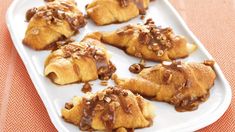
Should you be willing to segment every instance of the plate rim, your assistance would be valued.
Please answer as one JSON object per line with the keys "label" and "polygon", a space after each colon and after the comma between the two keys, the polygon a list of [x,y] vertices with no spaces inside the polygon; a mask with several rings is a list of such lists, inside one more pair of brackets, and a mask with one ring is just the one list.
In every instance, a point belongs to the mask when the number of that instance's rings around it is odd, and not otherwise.
{"label": "plate rim", "polygon": [[[13,28],[11,27],[12,23],[13,11],[18,3],[23,1],[20,0],[14,0],[9,7],[6,14],[6,22],[11,38],[16,49],[21,58],[32,81],[44,105],[45,106],[51,121],[55,127],[58,131],[67,131],[67,130],[58,120],[57,122],[58,118],[57,113],[53,107],[53,105],[49,100],[49,99],[45,93],[41,90],[39,89],[42,87],[37,76],[37,72],[32,69],[33,65],[30,61],[29,56],[27,56],[25,52],[21,52],[23,48],[18,45],[18,44],[23,42],[21,42],[17,41],[17,38]],[[193,131],[198,130],[207,126],[215,122],[225,113],[229,106],[232,100],[232,93],[231,86],[230,86],[218,64],[216,63],[214,67],[215,70],[218,76],[217,77],[221,79],[221,81],[225,87],[224,86],[225,92],[225,97],[223,101],[219,106],[220,106],[219,111],[218,109],[212,113],[211,112],[210,117],[205,120],[201,120],[201,121],[194,124],[195,125],[181,127],[179,131]],[[210,59],[214,59],[213,58],[202,43],[199,40],[192,32],[188,27],[184,20],[182,18],[176,10],[168,0],[162,0],[169,8],[171,12],[175,15],[177,19],[184,29],[192,38],[197,44],[198,48]]]}

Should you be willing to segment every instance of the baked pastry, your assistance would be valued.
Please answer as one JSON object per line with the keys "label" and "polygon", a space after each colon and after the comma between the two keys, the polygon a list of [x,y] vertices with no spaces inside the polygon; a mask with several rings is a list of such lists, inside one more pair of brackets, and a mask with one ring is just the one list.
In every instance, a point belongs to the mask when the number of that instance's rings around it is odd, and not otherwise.
{"label": "baked pastry", "polygon": [[99,34],[90,34],[85,37],[81,42],[69,42],[71,41],[65,42],[59,42],[56,44],[63,45],[58,48],[58,49],[53,51],[48,57],[46,60],[45,65],[45,72],[44,70],[45,75],[51,79],[54,83],[62,85],[71,83],[80,82],[87,82],[92,80],[96,80],[98,78],[102,80],[105,79],[105,80],[109,79],[116,69],[109,59],[109,56],[104,46],[99,40],[100,37]]}
{"label": "baked pastry", "polygon": [[124,22],[129,20],[139,15],[140,14],[145,14],[145,9],[147,9],[149,4],[149,0],[93,0],[91,3],[86,6],[87,15],[98,25],[104,25],[108,24]]}
{"label": "baked pastry", "polygon": [[154,114],[153,107],[150,103],[146,101],[139,95],[135,95],[128,90],[124,90],[117,87],[110,87],[106,89],[95,94],[87,94],[83,97],[74,97],[71,102],[65,104],[65,108],[62,109],[62,116],[64,119],[66,121],[76,125],[83,131],[104,130],[110,131],[119,129],[123,130],[127,129],[142,128],[147,127],[151,125]]}
{"label": "baked pastry", "polygon": [[216,75],[214,71],[211,66],[213,65],[213,61],[205,61],[205,63],[192,63],[170,62],[163,62],[163,63],[150,68],[143,69],[136,77],[128,79],[123,79],[115,78],[115,83],[122,87],[130,90],[135,93],[138,93],[144,96],[149,97],[154,99],[154,100],[167,102],[174,105],[177,111],[189,111],[197,109],[200,103],[206,101],[209,96],[209,91],[212,87],[215,81]]}
{"label": "baked pastry", "polygon": [[36,8],[29,9],[26,14],[26,19],[29,23],[23,41],[24,44],[36,50],[39,50],[50,49],[54,43],[54,42],[68,38],[75,34],[79,32],[79,29],[85,26],[86,22],[82,13],[78,9],[75,4],[74,0],[56,0],[52,2],[48,2],[45,6],[43,6]]}
{"label": "baked pastry", "polygon": [[136,24],[128,25],[122,28],[115,31],[109,32],[103,32],[102,39],[103,42],[117,47],[124,50],[127,54],[141,58],[154,61],[162,61],[173,60],[186,57],[197,48],[194,44],[189,44],[186,39],[185,37],[176,35],[173,32],[171,28],[167,28],[157,27],[154,23],[152,19],[148,19],[146,23],[144,25],[138,24]]}

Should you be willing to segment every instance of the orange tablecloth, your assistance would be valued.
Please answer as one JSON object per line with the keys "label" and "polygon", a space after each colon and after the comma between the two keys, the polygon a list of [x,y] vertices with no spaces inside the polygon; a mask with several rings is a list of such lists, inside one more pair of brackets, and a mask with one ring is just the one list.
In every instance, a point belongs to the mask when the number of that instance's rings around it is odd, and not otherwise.
{"label": "orange tablecloth", "polygon": [[[11,0],[0,0],[0,60],[1,64],[0,65],[0,131],[57,131],[51,122],[44,106],[33,85],[21,60],[13,45],[8,31],[6,26],[5,17],[6,10],[11,2]],[[171,0],[172,3],[180,13],[190,28],[206,47],[221,67],[232,88],[234,94],[235,86],[235,13],[235,0]],[[226,113],[215,123],[201,130],[202,131],[235,131],[235,108],[234,95],[233,97],[233,101]]]}

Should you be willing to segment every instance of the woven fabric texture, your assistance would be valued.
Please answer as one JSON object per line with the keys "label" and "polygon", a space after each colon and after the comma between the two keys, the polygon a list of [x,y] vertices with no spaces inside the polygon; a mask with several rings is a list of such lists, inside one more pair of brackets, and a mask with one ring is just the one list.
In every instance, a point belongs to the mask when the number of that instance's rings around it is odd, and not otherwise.
{"label": "woven fabric texture", "polygon": [[[45,131],[52,132],[56,130],[51,122],[46,110],[30,79],[25,67],[15,48],[14,47],[6,26],[5,17],[6,11],[12,0],[0,0],[0,19],[1,17],[0,26],[0,77],[0,131],[7,131],[11,132],[18,131]],[[234,94],[235,92],[235,28],[235,0],[169,0],[179,12],[190,28],[201,41],[219,64],[230,84]],[[234,97],[233,95],[232,103],[224,115],[217,121],[211,125],[198,131],[235,131],[235,106]]]}

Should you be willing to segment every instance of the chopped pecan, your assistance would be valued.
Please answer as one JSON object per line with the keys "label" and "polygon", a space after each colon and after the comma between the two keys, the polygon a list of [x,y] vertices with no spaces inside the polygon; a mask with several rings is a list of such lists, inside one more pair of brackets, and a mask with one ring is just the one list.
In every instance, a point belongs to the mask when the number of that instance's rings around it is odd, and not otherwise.
{"label": "chopped pecan", "polygon": [[143,44],[147,44],[149,50],[151,50],[156,53],[159,57],[162,56],[163,56],[164,52],[173,47],[172,39],[173,33],[171,28],[167,28],[157,27],[152,19],[148,19],[144,25],[142,29],[140,29],[139,36],[138,38],[140,43]]}
{"label": "chopped pecan", "polygon": [[148,34],[150,33],[144,32],[140,32],[139,37],[139,42],[142,44],[148,44],[150,42],[151,38],[152,37]]}
{"label": "chopped pecan", "polygon": [[108,103],[110,103],[111,99],[110,97],[104,97],[104,100]]}
{"label": "chopped pecan", "polygon": [[105,93],[103,92],[98,92],[97,94],[98,98],[100,101],[104,99],[105,95]]}
{"label": "chopped pecan", "polygon": [[136,74],[140,73],[144,68],[144,65],[140,64],[134,64],[129,67],[129,71]]}
{"label": "chopped pecan", "polygon": [[171,82],[172,78],[172,76],[173,76],[171,71],[170,70],[166,70],[163,75],[163,82],[167,84],[169,84]]}
{"label": "chopped pecan", "polygon": [[65,103],[65,108],[69,110],[73,108],[74,107],[72,103]]}
{"label": "chopped pecan", "polygon": [[31,8],[33,9],[29,9],[26,13],[26,21],[28,21],[29,22],[32,17],[37,13],[38,9],[36,8]]}
{"label": "chopped pecan", "polygon": [[112,94],[108,97],[110,97],[112,101],[117,101],[118,99],[118,97],[116,95]]}
{"label": "chopped pecan", "polygon": [[160,48],[160,47],[158,43],[154,43],[153,45],[152,43],[151,49],[155,52],[161,49]]}
{"label": "chopped pecan", "polygon": [[213,67],[215,63],[215,61],[211,60],[206,60],[202,63],[208,66]]}
{"label": "chopped pecan", "polygon": [[127,7],[129,3],[129,0],[119,0],[120,2],[120,6],[123,7]]}
{"label": "chopped pecan", "polygon": [[92,88],[90,84],[91,83],[86,82],[83,86],[82,88],[82,92],[87,93],[87,92],[91,92]]}

